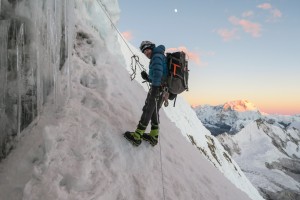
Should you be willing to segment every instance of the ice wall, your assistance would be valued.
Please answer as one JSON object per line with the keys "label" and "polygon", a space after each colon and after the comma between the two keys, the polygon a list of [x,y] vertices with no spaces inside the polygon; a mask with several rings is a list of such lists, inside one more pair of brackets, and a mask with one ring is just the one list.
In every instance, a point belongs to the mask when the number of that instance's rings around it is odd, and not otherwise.
{"label": "ice wall", "polygon": [[0,160],[7,155],[11,148],[13,148],[14,140],[20,135],[21,131],[39,117],[44,105],[48,100],[55,104],[58,110],[70,97],[70,72],[71,70],[70,61],[73,45],[74,24],[73,20],[74,16],[74,0],[0,0],[0,96]]}

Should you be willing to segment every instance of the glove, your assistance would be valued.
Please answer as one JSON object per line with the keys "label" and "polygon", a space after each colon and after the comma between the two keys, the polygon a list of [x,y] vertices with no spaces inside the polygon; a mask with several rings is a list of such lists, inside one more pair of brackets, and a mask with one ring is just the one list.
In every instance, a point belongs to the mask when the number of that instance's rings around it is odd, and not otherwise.
{"label": "glove", "polygon": [[146,71],[142,71],[141,73],[141,77],[146,81],[149,82],[149,78],[147,72]]}

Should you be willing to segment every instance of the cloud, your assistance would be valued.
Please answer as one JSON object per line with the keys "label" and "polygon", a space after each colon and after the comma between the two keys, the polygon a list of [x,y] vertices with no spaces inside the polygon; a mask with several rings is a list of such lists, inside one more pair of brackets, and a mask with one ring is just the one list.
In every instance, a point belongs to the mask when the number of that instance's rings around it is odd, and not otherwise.
{"label": "cloud", "polygon": [[267,21],[276,21],[277,19],[282,17],[282,14],[280,10],[276,8],[272,8],[274,7],[272,5],[268,3],[263,3],[265,4],[261,4],[256,7],[266,10],[268,10],[270,12],[271,16],[268,20],[267,18]]}
{"label": "cloud", "polygon": [[233,24],[239,26],[241,26],[246,33],[250,33],[253,37],[259,37],[261,34],[262,29],[260,24],[258,23],[254,23],[250,21],[242,19],[240,19],[234,16],[230,16],[228,20]]}
{"label": "cloud", "polygon": [[272,15],[274,18],[278,18],[282,17],[282,15],[281,11],[277,9],[272,9],[274,10],[271,10]]}
{"label": "cloud", "polygon": [[256,7],[267,10],[272,8],[272,5],[268,3],[263,3],[265,4],[261,4]]}
{"label": "cloud", "polygon": [[[245,33],[252,35],[252,37],[260,37],[262,32],[262,27],[261,23],[258,23],[250,21],[251,18],[254,17],[254,13],[251,9],[242,13],[242,17],[240,18],[239,18],[235,16],[230,16],[228,19],[229,22],[235,26],[231,29],[231,30],[227,28],[218,29],[216,32],[223,38],[223,41],[229,41],[235,39],[239,39],[238,31],[239,31],[238,27],[241,27]],[[278,19],[282,17],[282,12],[278,9],[273,6],[269,3],[265,3],[257,5],[257,8],[264,10],[263,12],[265,12],[269,13],[269,15],[265,22],[274,22],[278,21]]]}
{"label": "cloud", "polygon": [[200,55],[197,53],[190,51],[185,47],[183,46],[181,46],[177,48],[169,48],[165,51],[168,52],[182,51],[185,52],[189,60],[191,60],[197,64],[198,65],[202,65],[203,63],[201,62]]}
{"label": "cloud", "polygon": [[251,11],[247,11],[243,13],[242,14],[243,17],[249,17],[254,15],[254,12],[250,10]]}
{"label": "cloud", "polygon": [[128,31],[124,32],[122,32],[122,35],[126,40],[131,41],[133,39],[133,35],[132,32]]}
{"label": "cloud", "polygon": [[229,29],[220,29],[216,32],[223,38],[223,41],[229,41],[234,39],[238,39],[239,38],[237,34],[237,29],[227,30]]}

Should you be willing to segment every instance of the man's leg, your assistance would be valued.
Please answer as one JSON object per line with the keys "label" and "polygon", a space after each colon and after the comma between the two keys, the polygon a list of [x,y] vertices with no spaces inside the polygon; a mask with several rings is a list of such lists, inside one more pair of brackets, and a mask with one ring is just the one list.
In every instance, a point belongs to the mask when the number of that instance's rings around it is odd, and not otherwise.
{"label": "man's leg", "polygon": [[144,134],[142,137],[143,139],[147,141],[153,146],[154,146],[158,143],[159,129],[159,110],[161,107],[162,95],[160,95],[159,98],[156,99],[156,102],[155,109],[151,117],[151,130],[149,134]]}
{"label": "man's leg", "polygon": [[141,137],[142,137],[151,118],[156,108],[156,99],[159,94],[160,88],[158,87],[152,87],[148,93],[145,103],[144,107],[143,108],[143,112],[140,120],[136,130],[134,131],[136,132],[127,132],[124,134],[125,138],[132,142],[132,144],[136,145],[137,147],[141,142]]}
{"label": "man's leg", "polygon": [[149,92],[144,106],[142,115],[140,119],[140,123],[146,126],[149,124],[150,120],[155,113],[156,116],[156,111],[157,97],[158,97],[160,92],[160,88],[158,87],[152,87]]}

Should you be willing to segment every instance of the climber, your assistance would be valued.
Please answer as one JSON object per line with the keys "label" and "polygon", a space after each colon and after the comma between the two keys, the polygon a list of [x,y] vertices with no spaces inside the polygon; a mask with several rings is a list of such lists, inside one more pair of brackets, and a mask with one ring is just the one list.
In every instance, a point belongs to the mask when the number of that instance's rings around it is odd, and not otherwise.
{"label": "climber", "polygon": [[[149,41],[143,41],[140,46],[140,50],[150,59],[149,70],[149,76],[144,70],[141,73],[142,78],[150,83],[150,88],[148,93],[140,120],[135,131],[131,132],[127,131],[124,135],[125,138],[130,141],[133,145],[138,146],[141,144],[142,139],[149,142],[153,147],[158,143],[159,127],[159,110],[162,104],[163,98],[162,99],[163,93],[162,84],[164,83],[167,77],[168,71],[167,69],[166,58],[164,54],[165,46],[161,45],[156,47],[155,44]],[[145,131],[150,121],[151,119],[151,130],[149,134],[145,133]]]}

